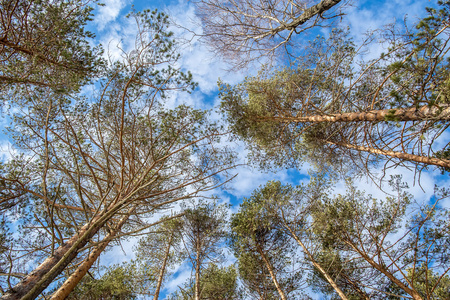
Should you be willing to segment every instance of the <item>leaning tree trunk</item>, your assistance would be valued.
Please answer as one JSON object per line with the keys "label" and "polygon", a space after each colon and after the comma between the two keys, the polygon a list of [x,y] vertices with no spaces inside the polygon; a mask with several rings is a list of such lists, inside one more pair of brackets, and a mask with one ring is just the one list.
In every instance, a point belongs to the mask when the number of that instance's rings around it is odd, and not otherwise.
{"label": "leaning tree trunk", "polygon": [[257,250],[261,256],[268,270],[272,280],[282,300],[287,300],[287,299],[278,281],[271,265],[266,256],[260,247],[257,247]]}
{"label": "leaning tree trunk", "polygon": [[[344,300],[348,300],[348,299],[341,289],[340,289],[336,283],[331,277],[314,258],[312,255],[294,231],[286,224],[285,223],[285,228],[289,231],[291,235],[301,247],[312,263],[326,279],[340,297]],[[284,216],[283,214],[283,218],[284,220]]]}
{"label": "leaning tree trunk", "polygon": [[416,155],[397,151],[386,150],[382,150],[369,147],[359,146],[347,143],[339,142],[334,142],[325,140],[321,140],[324,142],[329,144],[338,146],[362,152],[366,152],[395,158],[429,165],[434,165],[446,168],[450,168],[450,160],[436,158]]}
{"label": "leaning tree trunk", "polygon": [[310,123],[333,122],[352,122],[363,121],[376,122],[393,120],[391,121],[426,121],[424,120],[446,121],[450,120],[450,105],[446,104],[442,104],[439,106],[423,106],[419,108],[415,107],[379,110],[372,110],[364,112],[356,112],[318,115],[308,116],[297,116],[293,117],[283,116],[265,117],[255,118],[259,121],[265,121],[270,120],[285,123]]}
{"label": "leaning tree trunk", "polygon": [[52,296],[49,300],[63,300],[72,292],[75,287],[85,275],[100,255],[105,249],[109,243],[116,235],[120,231],[122,227],[128,219],[130,215],[135,209],[133,206],[128,212],[119,222],[116,227],[116,228],[111,231],[99,245],[95,247],[84,261],[77,268],[69,277],[63,284]]}
{"label": "leaning tree trunk", "polygon": [[381,264],[372,259],[369,255],[362,251],[351,242],[349,241],[345,241],[347,245],[348,245],[365,260],[373,267],[380,272],[390,279],[392,283],[396,284],[396,285],[408,294],[415,300],[423,300],[423,299],[419,293],[413,288],[408,287],[408,286],[392,274],[387,268],[384,264]]}
{"label": "leaning tree trunk", "polygon": [[166,268],[167,262],[169,258],[170,253],[170,249],[172,245],[172,243],[174,236],[174,232],[172,232],[169,239],[168,244],[166,249],[164,258],[163,263],[161,267],[160,274],[159,273],[156,289],[154,295],[154,300],[158,300],[160,291],[162,285],[162,281],[163,281]]}
{"label": "leaning tree trunk", "polygon": [[115,213],[119,208],[119,206],[112,206],[101,214],[95,217],[81,228],[75,235],[57,249],[55,251],[53,255],[49,257],[34,270],[25,277],[17,284],[0,298],[2,300],[27,300],[34,299],[58,276],[77,255],[79,250],[81,250]]}

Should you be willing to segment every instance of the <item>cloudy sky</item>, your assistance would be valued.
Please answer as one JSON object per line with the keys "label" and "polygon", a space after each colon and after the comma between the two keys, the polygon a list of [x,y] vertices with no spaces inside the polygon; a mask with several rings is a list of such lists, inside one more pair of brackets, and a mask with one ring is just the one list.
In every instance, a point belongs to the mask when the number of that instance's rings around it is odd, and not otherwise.
{"label": "cloudy sky", "polygon": [[[125,15],[130,12],[132,5],[138,11],[146,8],[163,10],[169,14],[173,21],[180,26],[172,28],[176,36],[190,42],[182,44],[181,51],[182,57],[180,63],[182,69],[191,71],[195,81],[199,83],[198,89],[191,94],[183,93],[177,94],[168,99],[166,105],[170,108],[182,103],[204,109],[214,109],[218,103],[218,95],[217,82],[219,78],[226,83],[235,84],[243,80],[245,76],[255,74],[257,67],[253,66],[238,73],[228,72],[229,66],[212,53],[208,49],[192,32],[201,33],[193,4],[186,0],[172,1],[158,1],[104,0],[105,6],[96,8],[94,20],[89,28],[97,34],[96,42],[104,45],[108,59],[114,60],[120,59],[122,51],[128,52],[133,49],[136,27],[132,19],[126,19]],[[427,0],[410,0],[366,1],[362,0],[351,3],[342,19],[342,26],[349,26],[350,30],[356,41],[362,40],[367,32],[382,28],[387,24],[391,23],[414,22],[424,15],[424,7],[434,4]],[[226,192],[217,190],[217,195],[224,201],[234,204],[233,210],[237,210],[237,205],[243,197],[249,196],[254,189],[270,180],[280,180],[284,183],[297,184],[307,179],[307,166],[299,170],[280,170],[274,173],[268,173],[245,167],[241,167],[236,170],[238,176],[230,185],[232,189]],[[392,174],[402,174],[405,181],[410,183],[410,191],[418,201],[428,201],[436,183],[443,184],[448,183],[447,177],[441,177],[437,171],[422,173],[421,185],[414,184],[414,173],[404,169],[388,169],[386,179]],[[107,254],[102,260],[115,263],[132,258],[132,242]],[[182,266],[178,271],[178,277],[167,285],[166,292],[174,291],[190,274],[190,269],[186,266]],[[363,178],[358,184],[359,188],[379,197],[384,195],[369,181]],[[368,55],[375,57],[383,51],[383,46],[379,45],[371,48]],[[245,154],[245,148],[242,144],[234,143],[240,153]],[[336,192],[344,192],[344,184],[338,184]],[[325,29],[322,33],[327,34]],[[217,118],[221,116],[214,114]]]}

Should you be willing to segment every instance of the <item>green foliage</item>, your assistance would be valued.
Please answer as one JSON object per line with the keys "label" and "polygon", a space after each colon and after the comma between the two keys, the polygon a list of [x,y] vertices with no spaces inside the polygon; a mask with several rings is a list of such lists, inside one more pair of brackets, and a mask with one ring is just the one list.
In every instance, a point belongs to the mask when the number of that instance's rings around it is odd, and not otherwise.
{"label": "green foliage", "polygon": [[[27,218],[20,216],[23,228],[19,233],[28,236],[17,243],[17,250],[32,254],[19,257],[13,267],[13,272],[23,263],[41,261],[71,237],[85,224],[92,235],[76,244],[85,251],[90,238],[101,239],[118,225],[118,220],[133,211],[132,215],[120,229],[124,234],[146,228],[145,220],[176,202],[193,198],[203,191],[212,189],[222,181],[218,174],[233,166],[233,154],[229,149],[218,147],[223,131],[217,124],[208,120],[208,112],[194,109],[185,105],[170,109],[164,108],[164,97],[173,91],[190,91],[196,86],[191,75],[175,68],[179,56],[173,36],[168,30],[168,19],[166,15],[157,11],[132,14],[140,28],[135,49],[107,69],[103,77],[94,85],[92,93],[69,95],[48,89],[35,89],[23,99],[29,106],[15,115],[14,125],[9,130],[14,140],[17,151],[27,158],[15,164],[3,164],[0,171],[5,183],[0,182],[4,199],[11,199],[6,208],[12,211],[23,198],[29,201]],[[63,258],[67,264],[72,256],[68,255]]]}
{"label": "green foliage", "polygon": [[134,277],[136,273],[132,265],[123,264],[125,265],[116,265],[107,269],[103,276],[98,279],[87,276],[86,275],[76,287],[74,291],[69,295],[67,299],[74,300],[126,300],[137,299],[135,278]]}
{"label": "green foliage", "polygon": [[276,291],[273,279],[270,275],[269,268],[273,269],[276,278],[287,297],[290,293],[292,297],[296,294],[301,283],[301,272],[297,271],[296,259],[294,243],[289,234],[282,230],[281,216],[274,212],[273,207],[289,200],[293,188],[289,186],[282,186],[280,182],[268,182],[265,186],[261,187],[253,192],[251,198],[244,198],[237,213],[232,215],[231,224],[231,246],[238,260],[240,277],[251,293],[266,297],[275,297]]}
{"label": "green foliage", "polygon": [[[207,267],[202,272],[201,278],[202,288],[200,296],[200,300],[237,300],[242,299],[242,294],[239,290],[237,281],[238,275],[236,268],[232,265],[228,267],[221,267],[214,263],[209,263]],[[194,281],[190,281],[184,285],[183,288],[169,296],[169,300],[190,300],[195,299],[194,292]]]}
{"label": "green foliage", "polygon": [[80,86],[91,80],[95,76],[100,75],[105,64],[101,56],[103,50],[99,47],[91,48],[89,40],[95,36],[84,28],[88,22],[92,20],[92,7],[86,1],[76,0],[67,1],[17,0],[1,0],[0,9],[2,20],[9,20],[1,23],[0,30],[3,34],[0,38],[0,60],[2,61],[0,83],[2,91],[1,96],[3,100],[11,101],[11,93],[21,92],[26,93],[30,87],[41,88],[50,88],[57,92],[67,93],[78,90]]}
{"label": "green foliage", "polygon": [[343,99],[336,99],[342,92],[338,86],[338,80],[351,76],[345,68],[351,61],[355,54],[353,42],[347,38],[348,32],[335,29],[329,39],[318,38],[312,42],[303,56],[298,58],[294,67],[273,71],[263,67],[256,77],[247,77],[242,83],[232,87],[219,81],[221,104],[221,110],[226,116],[235,135],[245,141],[252,152],[252,159],[265,168],[284,166],[293,167],[301,163],[302,154],[297,151],[296,146],[299,141],[299,137],[305,127],[301,123],[288,120],[299,116],[332,113]]}
{"label": "green foliage", "polygon": [[[446,225],[448,214],[446,209],[439,207],[439,201],[448,198],[448,190],[436,190],[436,194],[432,199],[432,205],[419,205],[412,200],[412,196],[404,191],[407,186],[401,183],[401,176],[391,178],[390,183],[396,195],[388,197],[384,200],[375,199],[357,190],[349,183],[346,194],[333,197],[325,197],[318,201],[312,216],[314,220],[314,228],[323,253],[318,257],[336,277],[336,281],[348,295],[372,295],[376,299],[386,297],[386,295],[412,295],[408,288],[423,292],[418,284],[412,282],[411,278],[417,282],[424,281],[429,288],[425,298],[438,297],[439,286],[433,276],[425,277],[422,272],[435,272],[446,279],[449,265],[446,259],[450,252],[447,242],[450,233]],[[322,285],[313,284],[323,292],[328,292]],[[410,270],[410,275],[406,275],[406,270]]]}
{"label": "green foliage", "polygon": [[141,294],[154,294],[162,271],[161,286],[158,288],[162,289],[165,283],[171,274],[170,270],[175,264],[181,262],[185,255],[179,245],[181,239],[179,231],[182,224],[179,218],[174,219],[162,220],[162,223],[152,228],[152,231],[140,239],[134,250],[136,257],[134,263],[138,269],[141,277],[139,288],[135,286],[135,290],[139,290]]}
{"label": "green foliage", "polygon": [[[438,151],[436,151],[435,156],[438,158],[450,160],[450,146],[449,148],[448,146],[443,149]],[[444,174],[446,173],[444,172],[450,172],[450,169],[448,168],[441,167],[441,173]]]}
{"label": "green foliage", "polygon": [[407,270],[408,276],[410,280],[414,280],[414,285],[424,299],[428,298],[428,295],[432,295],[429,299],[443,300],[447,299],[450,294],[450,276],[447,274],[443,276],[427,267],[425,265],[421,265],[415,270],[409,269]]}
{"label": "green foliage", "polygon": [[[291,67],[280,70],[269,70],[265,66],[256,76],[247,78],[240,84],[232,86],[219,82],[221,93],[221,109],[229,122],[233,134],[247,143],[250,153],[250,161],[265,169],[281,167],[299,167],[305,160],[319,167],[333,167],[337,169],[369,172],[369,168],[379,160],[385,150],[407,149],[405,153],[423,156],[427,156],[433,142],[449,125],[444,119],[426,117],[416,122],[399,121],[393,112],[402,109],[427,106],[440,109],[448,106],[449,69],[446,54],[449,50],[448,33],[449,3],[441,1],[439,10],[428,9],[428,15],[414,28],[408,28],[407,32],[398,33],[396,27],[382,32],[383,38],[391,44],[389,51],[377,59],[364,61],[364,49],[370,49],[377,36],[359,47],[355,45],[345,30],[334,30],[328,39],[320,38],[315,39]],[[370,121],[364,120],[367,111],[391,109],[385,117]],[[410,132],[399,148],[398,139],[406,131]],[[381,151],[356,151],[352,148],[359,146]],[[386,153],[399,165],[405,159]],[[330,120],[330,116],[341,116],[346,114],[342,119]],[[422,138],[425,134],[429,137],[426,141]]]}
{"label": "green foliage", "polygon": [[210,263],[206,269],[203,272],[201,281],[203,286],[202,295],[201,299],[216,300],[225,300],[240,299],[239,296],[237,282],[237,278],[238,274],[236,268],[232,265],[228,267],[220,267],[215,264]]}

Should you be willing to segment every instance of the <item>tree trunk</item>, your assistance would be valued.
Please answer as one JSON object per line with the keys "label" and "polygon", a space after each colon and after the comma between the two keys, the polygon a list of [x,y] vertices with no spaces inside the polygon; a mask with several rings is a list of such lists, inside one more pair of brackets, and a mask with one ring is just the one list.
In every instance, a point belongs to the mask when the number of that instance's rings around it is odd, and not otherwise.
{"label": "tree trunk", "polygon": [[85,275],[100,255],[105,249],[109,243],[115,236],[117,234],[128,219],[131,213],[134,211],[135,207],[131,208],[127,214],[120,220],[115,229],[111,231],[99,245],[95,247],[81,265],[79,265],[75,271],[69,277],[63,284],[52,296],[49,300],[63,300],[72,292],[75,287]]}
{"label": "tree trunk", "polygon": [[3,300],[14,300],[19,299],[24,300],[35,299],[54,279],[58,275],[63,271],[66,267],[77,255],[79,250],[81,250],[100,229],[111,217],[116,209],[112,208],[104,214],[99,215],[95,217],[81,228],[75,235],[57,249],[55,251],[53,255],[49,257],[34,270],[30,273],[10,290],[5,293],[0,299]]}
{"label": "tree trunk", "polygon": [[165,271],[167,263],[170,253],[170,248],[171,248],[174,235],[174,232],[172,232],[169,239],[168,244],[166,249],[164,258],[163,262],[158,279],[156,288],[153,300],[158,300],[161,287],[164,276]]}
{"label": "tree trunk", "polygon": [[197,238],[197,245],[196,258],[195,277],[195,287],[194,285],[195,293],[195,300],[200,300],[200,260],[199,245],[198,236]]}
{"label": "tree trunk", "polygon": [[[314,17],[314,16],[322,14],[340,2],[342,1],[340,0],[322,0],[321,2],[311,7],[306,9],[301,15],[283,28],[283,26],[278,27],[278,28],[291,30],[289,29],[294,29],[303,24]],[[278,32],[282,30],[277,30],[277,31],[272,34],[274,35]]]}
{"label": "tree trunk", "polygon": [[287,299],[276,278],[275,274],[271,265],[266,256],[260,247],[256,247],[258,252],[261,256],[268,270],[272,280],[282,300],[287,300]]}
{"label": "tree trunk", "polygon": [[365,121],[376,122],[393,120],[391,121],[413,121],[436,120],[450,120],[450,105],[446,104],[441,104],[439,107],[435,106],[430,107],[428,106],[423,106],[419,108],[413,107],[397,109],[373,110],[365,112],[341,113],[337,114],[321,115],[307,116],[285,117],[284,116],[276,117],[258,118],[258,120],[272,120],[287,123],[302,123],[341,122],[348,122]]}
{"label": "tree trunk", "polygon": [[359,249],[352,243],[348,241],[344,241],[352,248],[365,260],[373,267],[390,279],[391,281],[408,294],[411,295],[414,300],[423,300],[423,299],[417,291],[406,286],[402,281],[397,278],[383,266],[377,263],[371,258]]}
{"label": "tree trunk", "polygon": [[311,261],[312,263],[326,279],[336,292],[341,298],[341,299],[348,300],[348,299],[341,289],[340,289],[336,283],[329,275],[321,266],[319,263],[317,263],[312,255],[308,250],[306,247],[295,233],[289,226],[285,224],[285,226],[288,230],[292,236],[302,248],[305,253]]}
{"label": "tree trunk", "polygon": [[361,146],[357,146],[349,143],[334,142],[323,140],[323,142],[333,145],[335,145],[359,151],[382,155],[400,159],[430,165],[435,165],[441,167],[450,168],[450,160],[422,156],[395,151],[387,150],[381,150],[373,148]]}

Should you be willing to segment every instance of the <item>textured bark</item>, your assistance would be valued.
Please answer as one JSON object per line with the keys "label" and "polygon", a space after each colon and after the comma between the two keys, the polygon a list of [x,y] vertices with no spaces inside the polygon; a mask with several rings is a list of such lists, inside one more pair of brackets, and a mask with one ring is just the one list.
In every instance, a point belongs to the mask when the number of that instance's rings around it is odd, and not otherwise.
{"label": "textured bark", "polygon": [[312,263],[326,279],[336,292],[341,298],[341,299],[348,300],[348,299],[341,289],[340,289],[336,283],[322,267],[319,263],[317,263],[312,255],[305,246],[300,239],[290,227],[286,225],[285,227],[286,227],[296,241],[302,248],[304,252],[308,257]]}
{"label": "textured bark", "polygon": [[167,248],[166,249],[164,258],[163,263],[161,267],[160,274],[159,274],[156,288],[153,300],[158,300],[161,287],[164,276],[167,263],[170,253],[170,248],[171,248],[174,235],[174,233],[172,232],[168,242]]}
{"label": "textured bark", "polygon": [[343,147],[359,151],[382,155],[400,159],[430,165],[435,165],[441,167],[450,168],[450,160],[422,156],[395,151],[387,150],[381,150],[368,147],[354,145],[352,144],[337,142],[333,142],[324,140],[326,143]]}
{"label": "textured bark", "polygon": [[[85,275],[101,254],[105,249],[109,243],[117,234],[128,219],[130,214],[128,214],[122,218],[116,226],[116,228],[108,234],[102,243],[95,247],[81,265],[79,265],[75,271],[69,277],[57,291],[52,295],[51,300],[63,300],[72,292],[75,287]],[[134,208],[128,212],[131,213],[134,209]]]}
{"label": "textured bark", "polygon": [[40,265],[10,290],[5,293],[0,299],[5,300],[13,300],[20,299],[25,300],[30,299],[34,299],[53,281],[56,276],[62,272],[65,268],[77,255],[79,250],[83,248],[88,242],[98,231],[107,220],[102,220],[101,216],[96,216],[91,222],[86,224],[71,238],[67,242],[56,249],[53,255],[49,257]]}
{"label": "textured bark", "polygon": [[258,120],[270,120],[279,121],[285,123],[301,123],[342,122],[369,121],[375,122],[392,120],[393,121],[412,121],[435,120],[450,120],[450,105],[446,104],[443,104],[438,107],[436,106],[428,107],[430,106],[423,106],[419,108],[413,107],[398,109],[373,110],[365,112],[342,113],[338,114],[320,115],[308,116],[286,117],[272,117],[262,118]]}
{"label": "textured bark", "polygon": [[283,291],[280,286],[272,267],[266,256],[260,247],[257,247],[257,250],[261,256],[268,270],[272,280],[282,300],[287,300],[287,299]]}

